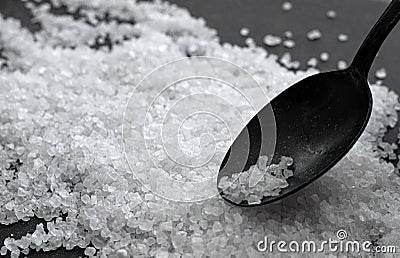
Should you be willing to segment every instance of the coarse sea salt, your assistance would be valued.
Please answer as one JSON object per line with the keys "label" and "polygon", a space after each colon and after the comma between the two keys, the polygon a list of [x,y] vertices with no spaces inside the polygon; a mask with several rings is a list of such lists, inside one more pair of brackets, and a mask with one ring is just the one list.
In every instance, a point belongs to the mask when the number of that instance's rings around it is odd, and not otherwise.
{"label": "coarse sea salt", "polygon": [[289,2],[285,1],[282,5],[281,9],[284,11],[288,11],[292,10],[293,6],[291,2]]}
{"label": "coarse sea salt", "polygon": [[268,34],[264,36],[263,41],[264,44],[271,47],[280,45],[282,43],[282,39],[281,37],[270,34]]}
{"label": "coarse sea salt", "polygon": [[282,189],[288,187],[289,185],[286,180],[294,174],[289,167],[293,164],[293,159],[286,157],[282,157],[279,164],[272,164],[268,165],[268,157],[264,156],[260,156],[257,164],[252,166],[246,171],[235,173],[222,177],[218,185],[225,197],[235,203],[240,204],[244,202],[251,205],[254,204],[260,204],[264,197],[278,196]]}
{"label": "coarse sea salt", "polygon": [[376,70],[375,75],[376,78],[380,80],[382,80],[386,78],[387,74],[386,69],[384,68],[378,68],[380,69]]}
{"label": "coarse sea salt", "polygon": [[307,33],[307,35],[306,35],[308,40],[313,41],[320,39],[322,36],[322,34],[320,30],[316,29],[314,29]]}
{"label": "coarse sea salt", "polygon": [[244,37],[247,37],[249,35],[250,31],[247,27],[242,27],[240,30],[240,35]]}
{"label": "coarse sea salt", "polygon": [[329,53],[325,52],[322,52],[320,55],[320,59],[322,62],[326,62],[329,61]]}
{"label": "coarse sea salt", "polygon": [[291,31],[285,31],[283,35],[284,35],[285,38],[289,39],[293,37],[293,32]]}
{"label": "coarse sea salt", "polygon": [[349,38],[347,34],[341,33],[339,34],[338,35],[338,41],[343,42],[344,42],[348,41],[348,37]]}
{"label": "coarse sea salt", "polygon": [[330,19],[335,19],[337,15],[336,11],[334,10],[328,10],[326,14],[326,16]]}
{"label": "coarse sea salt", "polygon": [[[35,35],[21,27],[21,22],[0,16],[0,40],[2,48],[2,67],[0,71],[0,223],[7,225],[36,216],[47,221],[25,235],[6,238],[0,251],[1,255],[24,256],[33,250],[49,251],[62,247],[68,249],[82,247],[99,257],[254,257],[262,255],[255,246],[266,236],[273,241],[326,241],[340,229],[345,229],[350,239],[368,240],[377,245],[389,245],[400,246],[400,181],[397,168],[386,159],[394,153],[395,145],[385,144],[384,137],[387,127],[394,127],[397,121],[398,96],[384,86],[371,85],[373,104],[371,118],[362,136],[349,153],[335,167],[308,187],[287,198],[279,204],[243,209],[229,205],[219,196],[195,203],[176,202],[150,195],[148,190],[133,176],[136,170],[150,171],[154,165],[143,161],[142,154],[148,151],[145,146],[139,145],[135,166],[128,168],[122,149],[122,116],[130,93],[138,81],[155,68],[174,60],[186,57],[188,48],[196,43],[199,53],[226,59],[243,67],[255,77],[270,99],[274,97],[295,82],[317,71],[314,70],[291,72],[280,66],[276,57],[255,46],[244,48],[220,43],[215,30],[206,27],[204,20],[191,17],[187,11],[163,2],[107,1],[59,0],[50,2],[58,6],[64,5],[70,14],[55,15],[49,11],[48,4],[30,5],[35,19],[42,27]],[[149,104],[157,93],[150,84],[140,94],[137,105]],[[107,35],[112,47],[92,45],[100,35]],[[204,101],[220,113],[227,112],[231,109]],[[192,125],[214,124],[212,118],[200,119]],[[133,126],[132,135],[140,139],[143,129]],[[221,68],[220,74],[235,76],[235,71]],[[180,90],[199,88],[198,83],[189,83]],[[212,91],[219,88],[210,82],[202,88]],[[165,99],[174,99],[181,91],[172,91]],[[167,111],[162,101],[157,107],[160,114]],[[340,255],[325,250],[320,256]],[[144,114],[138,114],[134,123],[144,118]],[[185,147],[196,145],[189,141],[183,141]],[[88,24],[94,17],[99,17],[98,22]],[[212,132],[217,133],[222,130],[213,128]]]}
{"label": "coarse sea salt", "polygon": [[312,67],[317,67],[318,63],[318,59],[314,57],[310,58],[307,62],[307,66]]}
{"label": "coarse sea salt", "polygon": [[347,66],[348,66],[346,61],[342,60],[339,60],[337,63],[337,67],[339,70],[343,70],[347,68]]}
{"label": "coarse sea salt", "polygon": [[291,49],[295,47],[295,45],[296,45],[294,40],[286,39],[288,40],[284,40],[283,43],[282,43],[285,48]]}

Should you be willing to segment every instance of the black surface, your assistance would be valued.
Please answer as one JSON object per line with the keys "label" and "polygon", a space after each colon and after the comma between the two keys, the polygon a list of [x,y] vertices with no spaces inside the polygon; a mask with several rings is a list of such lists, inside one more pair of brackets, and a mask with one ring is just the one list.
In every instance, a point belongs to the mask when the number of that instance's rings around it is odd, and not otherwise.
{"label": "black surface", "polygon": [[[267,48],[269,52],[279,55],[287,51],[291,53],[293,58],[305,63],[310,57],[318,57],[321,51],[326,51],[330,53],[330,61],[326,63],[320,63],[319,68],[323,70],[330,70],[336,68],[336,61],[341,60],[350,61],[367,33],[387,4],[380,1],[364,0],[299,0],[293,1],[293,9],[288,12],[281,11],[282,0],[169,0],[179,6],[188,8],[194,16],[204,17],[210,27],[216,28],[220,37],[223,42],[229,42],[240,45],[244,45],[244,39],[239,34],[239,30],[243,25],[251,29],[250,36],[254,37],[258,45],[262,45],[262,38],[267,33],[282,35],[284,31],[289,30],[293,32],[297,47],[291,50],[286,49],[281,46],[273,48]],[[388,72],[388,76],[384,83],[400,94],[400,71],[398,63],[400,62],[400,30],[398,26],[385,42],[380,53],[373,66],[370,75],[379,67],[384,66]],[[0,0],[0,13],[5,16],[15,17],[21,20],[22,25],[33,31],[40,30],[40,25],[31,22],[31,15],[19,0]],[[16,237],[34,230],[36,224],[43,221],[33,218],[31,221],[19,223],[9,226],[0,225],[0,243],[13,232]],[[63,249],[44,254],[31,251],[28,257],[76,257],[83,254],[82,250],[78,248],[71,252],[67,252]],[[312,29],[320,29],[324,35],[321,40],[311,42],[306,39],[305,34]],[[338,15],[336,19],[330,21],[325,14],[328,9],[335,9]],[[345,33],[349,35],[349,41],[341,44],[337,40],[337,33]],[[399,130],[395,129],[390,131],[387,135],[387,139],[394,141]],[[373,75],[369,77],[374,81]]]}

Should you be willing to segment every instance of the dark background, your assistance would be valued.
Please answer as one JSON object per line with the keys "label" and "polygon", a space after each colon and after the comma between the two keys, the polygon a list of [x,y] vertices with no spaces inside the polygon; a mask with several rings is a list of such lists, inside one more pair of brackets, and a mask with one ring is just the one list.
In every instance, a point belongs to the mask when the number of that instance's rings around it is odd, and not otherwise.
{"label": "dark background", "polygon": [[[253,37],[259,46],[263,46],[262,38],[268,33],[283,36],[284,31],[293,31],[293,39],[296,43],[295,49],[287,49],[282,46],[266,48],[269,53],[280,55],[285,52],[290,52],[293,60],[299,60],[302,64],[301,69],[305,69],[307,60],[312,57],[319,57],[321,52],[329,52],[330,60],[325,63],[319,62],[318,68],[323,71],[336,69],[337,61],[344,60],[349,63],[366,35],[386,6],[388,1],[358,0],[292,0],[293,8],[290,12],[281,11],[282,0],[169,0],[179,6],[188,8],[195,17],[204,17],[209,27],[217,29],[221,41],[244,46],[245,39],[239,33],[241,27],[248,27],[250,31],[250,37]],[[398,26],[385,42],[370,72],[370,81],[375,82],[374,74],[377,68],[385,67],[389,76],[382,82],[400,94],[400,27]],[[31,23],[31,16],[29,12],[19,0],[0,0],[0,13],[6,17],[14,17],[20,19],[23,26],[33,31],[40,30],[40,24]],[[34,218],[27,222],[23,222],[8,226],[0,225],[0,247],[5,238],[13,234],[14,238],[19,238],[27,233],[33,233],[37,224],[45,221],[40,219]],[[61,248],[55,251],[45,253],[30,251],[29,257],[74,257],[83,256],[83,249],[76,248],[70,251]],[[305,34],[313,29],[319,29],[322,33],[322,39],[315,41],[308,41]],[[398,127],[387,132],[386,139],[391,142],[397,141]],[[336,38],[339,33],[349,34],[349,42],[339,42]],[[326,17],[326,11],[331,9],[337,11],[337,17],[331,20]],[[56,12],[63,13],[62,8]]]}

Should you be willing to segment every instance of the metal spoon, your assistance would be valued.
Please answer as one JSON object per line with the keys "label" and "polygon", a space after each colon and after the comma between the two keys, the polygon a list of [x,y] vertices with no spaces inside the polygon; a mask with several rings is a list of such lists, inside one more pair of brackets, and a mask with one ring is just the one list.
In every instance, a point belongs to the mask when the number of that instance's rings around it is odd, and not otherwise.
{"label": "metal spoon", "polygon": [[[250,166],[256,164],[258,157],[262,155],[274,145],[272,163],[278,163],[282,156],[292,157],[294,161],[292,168],[295,176],[288,178],[289,187],[283,189],[278,196],[264,197],[260,204],[250,204],[245,201],[236,204],[219,188],[220,193],[226,201],[239,206],[255,206],[262,205],[279,200],[300,190],[321,176],[336,164],[351,148],[356,142],[364,130],[370,118],[372,106],[372,97],[367,78],[371,66],[383,42],[400,19],[400,0],[393,0],[386,9],[368,35],[348,68],[344,70],[322,73],[308,77],[293,85],[280,94],[262,109],[246,126],[232,144],[221,165],[218,179],[233,172],[248,170]],[[268,133],[276,124],[276,143],[268,138]]]}

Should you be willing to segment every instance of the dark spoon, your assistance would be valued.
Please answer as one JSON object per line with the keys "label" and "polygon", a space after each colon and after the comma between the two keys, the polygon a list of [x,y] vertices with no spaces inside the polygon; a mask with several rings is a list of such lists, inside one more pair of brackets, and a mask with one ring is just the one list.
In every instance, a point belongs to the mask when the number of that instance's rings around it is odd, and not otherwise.
{"label": "dark spoon", "polygon": [[[218,183],[222,176],[229,175],[233,172],[248,170],[250,166],[256,164],[259,156],[264,155],[272,157],[272,163],[278,163],[282,156],[292,157],[294,161],[292,168],[294,172],[294,176],[288,179],[289,186],[283,189],[278,196],[264,197],[260,204],[237,203],[229,199],[228,195],[224,194],[223,189],[219,189],[220,194],[226,201],[239,206],[255,206],[267,204],[281,199],[303,188],[324,174],[345,156],[361,135],[365,128],[370,118],[372,106],[372,97],[367,78],[371,66],[383,42],[400,19],[400,0],[393,0],[386,9],[368,35],[355,56],[352,63],[347,69],[317,74],[306,78],[288,88],[269,103],[249,122],[232,144],[222,163],[218,177]],[[276,136],[272,141],[270,136],[274,134],[276,124]]]}

